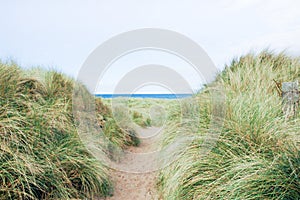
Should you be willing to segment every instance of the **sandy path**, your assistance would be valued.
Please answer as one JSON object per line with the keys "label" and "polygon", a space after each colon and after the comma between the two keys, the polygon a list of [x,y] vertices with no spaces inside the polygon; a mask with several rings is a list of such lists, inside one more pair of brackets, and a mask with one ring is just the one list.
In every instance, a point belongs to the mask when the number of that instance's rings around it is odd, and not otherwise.
{"label": "sandy path", "polygon": [[118,165],[118,170],[111,169],[110,172],[111,177],[114,184],[114,195],[111,197],[107,197],[106,200],[155,200],[159,199],[157,195],[156,186],[157,175],[157,171],[153,171],[153,169],[156,169],[156,165],[155,160],[158,154],[150,154],[148,153],[157,150],[158,134],[159,136],[160,129],[156,127],[150,127],[145,129],[139,128],[137,131],[141,139],[141,144],[137,147],[130,147],[121,159],[119,163],[115,163]]}

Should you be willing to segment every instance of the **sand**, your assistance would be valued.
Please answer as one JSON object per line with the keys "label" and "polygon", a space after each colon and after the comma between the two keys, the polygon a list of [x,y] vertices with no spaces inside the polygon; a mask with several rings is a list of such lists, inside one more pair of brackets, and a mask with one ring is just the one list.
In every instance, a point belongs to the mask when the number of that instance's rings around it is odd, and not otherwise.
{"label": "sand", "polygon": [[127,150],[118,163],[114,163],[117,165],[110,169],[110,175],[114,185],[114,192],[112,197],[104,198],[107,200],[156,200],[160,199],[157,193],[156,184],[158,172],[158,165],[156,161],[159,152],[155,153],[151,153],[156,151],[158,146],[157,144],[160,130],[160,128],[156,127],[151,127],[147,128],[139,128],[137,131],[141,139],[141,144],[137,147],[131,147]]}

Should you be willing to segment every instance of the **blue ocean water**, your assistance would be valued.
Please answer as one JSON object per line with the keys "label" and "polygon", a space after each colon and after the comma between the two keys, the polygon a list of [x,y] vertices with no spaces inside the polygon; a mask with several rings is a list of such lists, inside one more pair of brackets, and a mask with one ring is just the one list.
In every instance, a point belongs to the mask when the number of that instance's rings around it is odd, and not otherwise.
{"label": "blue ocean water", "polygon": [[147,98],[164,99],[174,99],[190,97],[194,94],[95,94],[96,97],[107,98],[125,97],[134,98]]}

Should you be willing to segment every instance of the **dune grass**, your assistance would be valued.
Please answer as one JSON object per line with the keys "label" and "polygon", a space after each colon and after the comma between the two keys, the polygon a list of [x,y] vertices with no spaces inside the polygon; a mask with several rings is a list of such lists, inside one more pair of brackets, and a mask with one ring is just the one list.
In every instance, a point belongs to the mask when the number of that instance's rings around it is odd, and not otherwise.
{"label": "dune grass", "polygon": [[168,112],[173,109],[170,108],[180,104],[176,100],[172,99],[165,99],[131,98],[115,98],[114,100],[107,98],[109,99],[102,99],[103,103],[114,110],[116,115],[123,113],[122,117],[116,116],[116,120],[120,118],[119,122],[123,119],[127,121],[122,124],[134,126],[135,124],[144,128],[151,126],[159,127],[165,124],[169,114]]}
{"label": "dune grass", "polygon": [[[208,125],[213,117],[212,98],[211,98],[214,88],[220,86],[226,94],[226,99],[224,103],[225,115],[219,139],[208,155],[201,155],[203,140],[201,136],[185,146],[185,151],[181,152],[179,158],[169,166],[161,170],[158,185],[163,199],[239,199],[243,200],[258,199],[300,199],[300,120],[299,115],[295,118],[286,119],[282,112],[282,99],[278,94],[273,79],[279,82],[300,81],[300,64],[299,59],[289,57],[283,53],[277,54],[268,51],[264,51],[256,55],[249,54],[233,61],[223,72],[218,75],[214,83],[207,85],[193,100],[198,101],[199,107],[189,106],[185,108],[175,107],[173,111],[172,120],[168,120],[162,146],[166,146],[174,141],[178,135],[202,136],[211,133],[210,127]],[[188,127],[181,117],[187,113],[199,113],[198,118],[195,123],[189,122]]]}
{"label": "dune grass", "polygon": [[[53,71],[47,71],[37,68],[29,70],[22,70],[15,63],[11,62],[4,63],[0,62],[0,199],[59,199],[82,198],[93,198],[110,195],[112,192],[112,185],[108,177],[107,168],[89,153],[78,137],[72,111],[72,101],[73,89],[76,82],[60,73]],[[110,110],[99,101],[101,100],[96,100],[96,109],[98,121],[106,136],[113,143],[123,148],[134,143],[131,137],[127,136],[116,124],[111,117]]]}
{"label": "dune grass", "polygon": [[[280,82],[300,80],[300,63],[298,59],[289,57],[283,53],[279,54],[264,51],[257,55],[251,54],[236,59],[219,74],[214,82],[208,85],[196,96],[176,103],[176,100],[130,99],[123,104],[114,103],[111,110],[109,106],[112,100],[95,99],[96,119],[105,136],[113,145],[101,146],[103,152],[114,153],[114,145],[123,149],[130,145],[139,145],[139,140],[135,134],[132,122],[140,126],[160,126],[165,125],[162,146],[165,147],[173,143],[182,136],[190,136],[195,140],[182,144],[183,149],[178,148],[178,159],[160,172],[158,186],[163,199],[279,199],[300,199],[300,116],[288,119],[282,114],[282,99],[278,94],[273,80]],[[72,98],[75,81],[57,72],[38,69],[22,70],[14,63],[0,63],[0,199],[49,199],[92,198],[110,195],[114,189],[107,175],[107,167],[92,156],[79,139],[76,129],[76,121],[72,112]],[[221,88],[227,97],[220,104],[225,113],[220,136],[209,154],[203,155],[203,138],[214,131],[210,125],[216,114],[214,108],[218,102],[213,99],[216,88]],[[81,90],[86,90],[80,83]]]}

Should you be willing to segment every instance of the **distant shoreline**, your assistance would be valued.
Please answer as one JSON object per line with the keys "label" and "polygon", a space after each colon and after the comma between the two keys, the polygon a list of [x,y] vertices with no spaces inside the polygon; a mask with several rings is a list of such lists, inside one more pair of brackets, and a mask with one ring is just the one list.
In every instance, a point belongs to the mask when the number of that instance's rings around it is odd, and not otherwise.
{"label": "distant shoreline", "polygon": [[107,98],[128,97],[131,98],[147,98],[164,99],[172,99],[185,98],[190,97],[194,95],[193,93],[187,93],[185,94],[95,94],[96,97]]}

